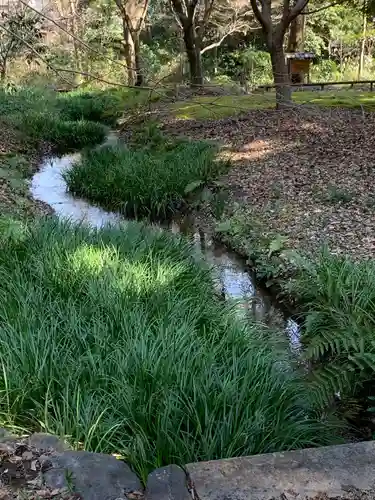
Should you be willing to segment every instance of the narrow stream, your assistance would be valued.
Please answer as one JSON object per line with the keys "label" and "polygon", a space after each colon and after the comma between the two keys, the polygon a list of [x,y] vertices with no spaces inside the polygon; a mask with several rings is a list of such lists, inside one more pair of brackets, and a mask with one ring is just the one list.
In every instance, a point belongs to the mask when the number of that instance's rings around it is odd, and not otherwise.
{"label": "narrow stream", "polygon": [[[193,243],[197,251],[201,253],[212,268],[219,291],[228,300],[234,300],[241,314],[249,314],[271,326],[283,327],[288,335],[291,346],[294,350],[300,348],[299,333],[299,327],[291,318],[287,318],[279,308],[275,307],[270,295],[262,289],[256,286],[254,278],[249,271],[244,260],[213,240],[211,236],[195,226],[193,217],[187,217],[176,219],[168,226],[173,233],[182,233]],[[68,219],[74,222],[83,222],[92,227],[101,227],[109,223],[115,224],[125,219],[120,214],[107,211],[84,200],[71,195],[67,190],[66,183],[61,174],[80,158],[80,152],[59,157],[56,156],[44,159],[38,172],[33,175],[30,188],[33,198],[49,205],[60,218]],[[115,135],[108,137],[106,144],[116,141]]]}

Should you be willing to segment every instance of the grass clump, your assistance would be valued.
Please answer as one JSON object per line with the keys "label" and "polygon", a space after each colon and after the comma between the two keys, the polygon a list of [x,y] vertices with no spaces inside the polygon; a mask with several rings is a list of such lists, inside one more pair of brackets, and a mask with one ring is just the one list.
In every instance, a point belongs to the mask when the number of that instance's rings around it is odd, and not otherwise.
{"label": "grass clump", "polygon": [[332,428],[315,417],[309,401],[309,392],[299,374],[293,371],[286,350],[274,350],[266,332],[254,324],[239,323],[234,312],[216,298],[210,273],[192,254],[192,248],[183,240],[136,223],[129,223],[124,227],[93,230],[47,220],[25,229],[6,224],[0,243],[0,274],[3,285],[0,291],[0,393],[1,423],[33,430],[42,427],[47,431],[68,437],[75,446],[95,451],[120,453],[144,479],[149,470],[163,464],[188,462],[306,447],[332,442]]}
{"label": "grass clump", "polygon": [[[87,120],[99,122],[108,125],[115,125],[116,121],[123,115],[126,110],[134,109],[146,104],[149,98],[149,92],[144,90],[124,89],[108,89],[104,90],[80,90],[58,95],[58,106],[64,119],[71,120]],[[154,93],[150,100],[156,101],[161,95]]]}
{"label": "grass clump", "polygon": [[224,169],[224,164],[215,160],[216,149],[207,143],[199,142],[180,142],[169,148],[160,148],[153,150],[132,150],[122,146],[113,147],[109,146],[86,152],[82,155],[81,161],[75,164],[65,176],[69,189],[74,193],[130,216],[146,216],[162,218],[182,207],[192,188],[201,186],[213,179]]}
{"label": "grass clump", "polygon": [[324,250],[313,260],[302,260],[298,276],[290,286],[290,291],[299,301],[303,309],[303,339],[306,346],[306,360],[319,367],[314,371],[316,395],[323,400],[332,400],[335,394],[340,393],[342,399],[349,397],[355,397],[362,392],[364,384],[375,379],[375,344],[373,332],[375,331],[375,261],[362,261],[356,262],[346,257],[336,256]]}
{"label": "grass clump", "polygon": [[345,189],[336,186],[331,184],[332,185],[328,185],[327,190],[323,196],[323,201],[330,203],[335,204],[339,203],[346,204],[350,203],[354,198],[354,194]]}
{"label": "grass clump", "polygon": [[123,111],[120,97],[112,92],[71,92],[60,96],[58,100],[58,105],[61,110],[61,115],[67,120],[87,120],[99,122],[109,125],[114,125],[116,121],[121,115]]}
{"label": "grass clump", "polygon": [[10,93],[0,89],[0,110],[4,123],[24,134],[25,138],[34,142],[34,149],[42,141],[48,142],[58,150],[62,152],[96,144],[102,142],[107,132],[106,127],[100,123],[83,119],[78,114],[70,120],[62,111],[58,95],[48,90],[32,89],[18,89]]}
{"label": "grass clump", "polygon": [[48,115],[44,112],[36,112],[32,111],[19,116],[18,123],[19,128],[25,132],[30,137],[37,141],[43,140],[48,142],[60,151],[79,149],[83,147],[97,144],[103,141],[107,132],[107,128],[99,123],[84,120],[74,121],[61,120],[59,116]]}

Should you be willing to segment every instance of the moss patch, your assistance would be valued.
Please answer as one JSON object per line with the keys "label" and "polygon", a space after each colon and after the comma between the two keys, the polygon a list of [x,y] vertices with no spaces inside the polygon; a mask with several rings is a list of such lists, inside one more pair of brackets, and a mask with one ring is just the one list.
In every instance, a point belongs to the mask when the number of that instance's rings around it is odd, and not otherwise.
{"label": "moss patch", "polygon": [[[259,109],[271,109],[275,107],[275,96],[274,92],[268,92],[261,94],[254,93],[250,95],[209,97],[195,97],[190,100],[173,103],[170,107],[171,113],[177,118],[186,120],[195,119],[218,119],[245,113],[250,110]],[[333,91],[299,91],[293,93],[293,101],[295,104],[328,107],[339,107],[351,109],[363,109],[367,111],[375,111],[375,93],[350,90],[335,90]]]}

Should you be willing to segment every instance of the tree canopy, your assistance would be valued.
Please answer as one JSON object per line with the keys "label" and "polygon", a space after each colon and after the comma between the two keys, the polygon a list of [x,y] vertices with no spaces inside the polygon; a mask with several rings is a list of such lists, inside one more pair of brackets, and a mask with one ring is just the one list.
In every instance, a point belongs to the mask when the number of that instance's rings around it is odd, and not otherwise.
{"label": "tree canopy", "polygon": [[[362,78],[371,78],[375,70],[374,36],[375,0],[343,0],[322,2],[318,0],[153,0],[53,0],[39,9],[23,0],[9,0],[7,5],[1,6],[0,29],[0,70],[2,79],[29,79],[33,76],[54,81],[59,79],[58,72],[52,71],[53,67],[71,69],[71,73],[61,76],[75,84],[85,81],[95,82],[96,77],[130,86],[178,83],[199,86],[205,83],[217,83],[243,87],[275,82],[280,100],[288,101],[290,77],[285,58],[285,52],[307,51],[315,54],[310,78],[317,81]],[[27,61],[27,72],[15,68],[25,67]],[[37,57],[43,50],[43,60]]]}

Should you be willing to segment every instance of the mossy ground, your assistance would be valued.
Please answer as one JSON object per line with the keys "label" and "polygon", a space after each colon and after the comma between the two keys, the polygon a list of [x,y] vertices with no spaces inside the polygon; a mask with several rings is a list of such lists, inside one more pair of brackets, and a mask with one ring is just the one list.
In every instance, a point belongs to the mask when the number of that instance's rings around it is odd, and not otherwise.
{"label": "mossy ground", "polygon": [[[265,92],[263,93],[253,93],[249,95],[230,95],[215,97],[195,97],[191,99],[174,103],[169,107],[172,115],[179,119],[190,120],[220,119],[245,113],[249,110],[265,110],[275,108],[275,92]],[[375,111],[375,93],[352,90],[328,90],[326,91],[297,91],[293,93],[293,101],[294,105],[315,106],[333,108],[360,109],[358,110]]]}

